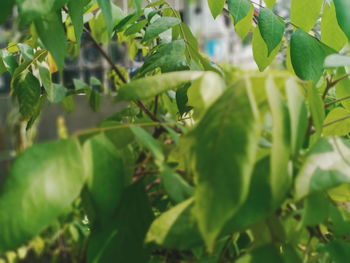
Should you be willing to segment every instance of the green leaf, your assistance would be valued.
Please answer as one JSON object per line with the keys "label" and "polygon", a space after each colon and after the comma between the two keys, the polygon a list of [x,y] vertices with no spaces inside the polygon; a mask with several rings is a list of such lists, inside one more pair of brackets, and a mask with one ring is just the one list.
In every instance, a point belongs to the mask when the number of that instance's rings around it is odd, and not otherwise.
{"label": "green leaf", "polygon": [[343,48],[347,41],[346,35],[344,33],[341,29],[338,23],[336,15],[335,6],[333,1],[332,0],[329,4],[325,3],[321,22],[321,41],[330,47],[336,50],[337,51],[341,50]]}
{"label": "green leaf", "polygon": [[152,154],[158,166],[162,166],[162,165],[164,161],[164,156],[162,148],[160,142],[155,139],[147,132],[142,128],[137,126],[130,126],[130,128],[139,143],[146,147]]}
{"label": "green leaf", "polygon": [[336,10],[336,14],[338,22],[340,26],[344,32],[347,36],[350,41],[350,21],[349,12],[348,12],[350,9],[350,2],[347,0],[334,0],[334,2]]}
{"label": "green leaf", "polygon": [[252,23],[254,15],[254,7],[252,6],[249,11],[247,16],[246,16],[238,22],[235,26],[235,30],[236,32],[240,37],[243,40],[251,29],[253,28]]}
{"label": "green leaf", "polygon": [[291,185],[292,180],[289,165],[289,161],[291,153],[290,137],[290,123],[288,109],[283,101],[279,92],[275,85],[274,81],[271,77],[267,79],[266,90],[271,111],[272,117],[272,138],[271,161],[271,172],[270,179],[273,197],[275,204],[279,204],[285,197]]}
{"label": "green leaf", "polygon": [[240,82],[225,91],[221,97],[210,107],[198,125],[191,134],[193,141],[193,153],[195,164],[195,172],[198,184],[195,191],[195,203],[194,212],[197,219],[201,233],[206,242],[208,250],[212,251],[216,239],[227,221],[234,215],[245,200],[247,196],[248,192],[257,143],[257,123],[243,82]]}
{"label": "green leaf", "polygon": [[286,91],[288,102],[288,106],[290,118],[291,138],[291,147],[292,155],[296,156],[301,148],[305,138],[307,130],[308,122],[308,113],[306,105],[304,101],[305,99],[301,92],[301,88],[297,82],[294,78],[289,78],[286,82]]}
{"label": "green leaf", "polygon": [[264,262],[275,263],[279,263],[284,262],[284,261],[279,252],[272,244],[270,245],[266,245],[255,249],[251,252],[238,259],[236,262],[239,263],[259,263]]}
{"label": "green leaf", "polygon": [[87,174],[87,190],[89,197],[88,197],[92,205],[94,215],[94,225],[98,224],[102,226],[108,223],[116,208],[119,206],[124,187],[124,171],[122,158],[120,153],[104,134],[93,137],[85,142],[84,147],[84,160],[86,164]]}
{"label": "green leaf", "polygon": [[347,262],[350,257],[350,244],[346,242],[339,240],[334,240],[325,245],[325,248],[324,248],[331,257],[334,263],[342,263]]}
{"label": "green leaf", "polygon": [[323,66],[325,58],[329,55],[336,52],[324,44],[301,29],[297,29],[293,34],[291,40],[291,57],[292,63],[294,70],[298,77],[304,80],[310,80],[316,82],[319,80],[323,73]]}
{"label": "green leaf", "polygon": [[144,19],[146,20],[142,20],[134,24],[127,29],[124,33],[125,36],[127,36],[138,33],[141,29],[142,29],[148,24],[148,20]]}
{"label": "green leaf", "polygon": [[270,158],[263,158],[255,165],[254,170],[252,176],[248,197],[242,206],[234,216],[228,222],[223,229],[222,234],[227,234],[238,231],[241,231],[262,220],[270,214],[273,208],[272,203],[272,194],[270,184]]}
{"label": "green leaf", "polygon": [[208,0],[208,4],[212,14],[215,19],[222,11],[224,7],[225,2],[227,2],[224,0]]}
{"label": "green leaf", "polygon": [[138,12],[139,10],[140,12],[142,5],[142,0],[133,0],[134,6]]}
{"label": "green leaf", "polygon": [[158,94],[171,89],[176,88],[180,85],[197,79],[201,77],[206,74],[217,74],[212,72],[192,71],[185,71],[181,72],[175,72],[152,76],[132,81],[122,86],[119,91],[118,100],[132,100],[145,99],[153,97]]}
{"label": "green leaf", "polygon": [[194,191],[193,187],[188,184],[182,177],[167,166],[164,166],[161,173],[160,178],[161,176],[162,183],[166,192],[169,196],[175,203],[179,203],[186,200],[191,197],[192,197]]}
{"label": "green leaf", "polygon": [[148,27],[146,30],[144,38],[144,41],[147,41],[157,37],[162,33],[181,23],[181,20],[177,18],[171,17],[163,17],[159,18],[149,26]]}
{"label": "green leaf", "polygon": [[83,19],[84,11],[84,2],[79,0],[69,0],[68,3],[68,9],[70,17],[71,17],[72,23],[74,27],[74,31],[76,39],[78,46],[80,46],[80,41],[83,31],[84,23]]}
{"label": "green leaf", "polygon": [[[348,78],[346,78],[341,81],[337,83],[335,87],[336,91],[336,98],[339,99],[341,99],[350,96],[350,92],[349,88],[348,88],[350,84],[350,79]],[[348,72],[343,68],[338,68],[336,73],[336,77],[334,78],[339,78],[344,76]],[[342,100],[341,104],[348,110],[350,110],[350,99],[345,99],[347,100]]]}
{"label": "green leaf", "polygon": [[350,131],[350,111],[347,110],[341,107],[338,107],[329,112],[325,120],[324,121],[323,135],[326,136],[343,136],[347,135]]}
{"label": "green leaf", "polygon": [[321,8],[324,1],[322,0],[291,0],[291,23],[302,29],[306,32],[310,31],[315,24],[320,15]]}
{"label": "green leaf", "polygon": [[34,77],[32,73],[28,72],[27,74],[23,74],[21,78],[16,81],[15,90],[15,94],[17,97],[19,104],[20,112],[25,119],[28,120],[31,118],[35,111],[35,107],[38,103],[40,98],[40,91],[41,93],[40,85],[39,81]]}
{"label": "green leaf", "polygon": [[4,23],[9,15],[12,13],[14,7],[15,1],[16,0],[7,0],[3,1],[0,11],[0,24]]}
{"label": "green leaf", "polygon": [[89,102],[91,109],[95,112],[99,110],[100,106],[100,104],[101,96],[99,91],[95,89],[93,89],[92,88],[91,93],[89,97]]}
{"label": "green leaf", "polygon": [[61,13],[60,11],[58,12],[54,12],[46,15],[40,19],[35,21],[35,27],[39,36],[43,43],[45,47],[49,50],[53,57],[60,71],[62,71],[64,66],[64,61],[66,53],[67,45],[67,39],[62,22]]}
{"label": "green leaf", "polygon": [[117,262],[124,262],[147,263],[148,262],[148,252],[144,245],[144,241],[146,234],[153,219],[153,215],[142,183],[135,183],[137,184],[130,185],[124,192],[118,208],[110,219],[110,222],[101,227],[97,227],[93,228],[89,241],[88,252],[87,257],[89,262],[97,263],[98,262],[110,263]]}
{"label": "green leaf", "polygon": [[166,248],[179,249],[188,249],[202,244],[203,242],[199,234],[197,224],[192,214],[193,202],[192,198],[179,204],[167,211],[163,213],[155,220],[153,222],[147,234],[146,239],[146,243],[154,243]]}
{"label": "green leaf", "polygon": [[328,56],[327,56],[324,63],[324,67],[326,68],[330,68],[345,67],[350,66],[350,56],[348,56],[337,54],[333,54]]}
{"label": "green leaf", "polygon": [[17,0],[17,4],[19,8],[20,16],[20,23],[22,26],[28,24],[33,21],[40,17],[45,16],[52,12],[56,11],[60,8],[65,4],[66,0],[53,0],[49,1],[45,0]]}
{"label": "green leaf", "polygon": [[75,139],[70,139],[35,145],[23,152],[15,161],[8,176],[0,191],[0,223],[2,227],[0,229],[0,253],[16,248],[32,238],[54,222],[57,217],[69,209],[72,202],[79,194],[85,181],[83,165],[79,145]]}
{"label": "green leaf", "polygon": [[41,81],[44,87],[47,94],[48,100],[52,103],[56,103],[61,102],[64,98],[67,92],[67,89],[61,85],[53,83],[52,84],[51,74],[49,70],[45,67],[39,67],[39,73]]}
{"label": "green leaf", "polygon": [[312,193],[323,191],[336,187],[344,183],[349,183],[350,181],[349,174],[350,176],[350,166],[348,161],[350,157],[350,145],[347,140],[335,137],[330,137],[321,139],[311,148],[303,165],[296,179],[295,186],[296,199],[300,199]]}
{"label": "green leaf", "polygon": [[259,27],[256,27],[253,34],[252,47],[253,45],[253,53],[254,59],[258,67],[261,72],[265,70],[267,66],[269,66],[272,62],[278,53],[280,49],[281,45],[281,42],[269,56],[268,54],[268,48],[266,44],[261,35]]}
{"label": "green leaf", "polygon": [[304,211],[302,221],[304,226],[315,226],[323,222],[328,217],[329,213],[329,209],[330,203],[327,197],[324,193],[314,193],[305,198],[304,203]]}
{"label": "green leaf", "polygon": [[247,0],[228,0],[228,9],[233,18],[234,22],[234,26],[235,25],[246,17],[253,8],[253,5]]}
{"label": "green leaf", "polygon": [[270,8],[271,8],[275,5],[276,1],[277,0],[264,0],[264,2],[265,2],[267,7]]}
{"label": "green leaf", "polygon": [[309,85],[307,89],[307,97],[309,104],[314,127],[315,127],[316,133],[318,136],[321,135],[323,128],[323,123],[325,116],[325,110],[324,103],[317,89],[314,85]]}
{"label": "green leaf", "polygon": [[106,23],[107,27],[108,35],[111,35],[113,28],[113,22],[112,9],[112,5],[110,0],[97,0],[100,7],[101,8],[105,23]]}
{"label": "green leaf", "polygon": [[164,44],[160,44],[155,51],[155,52],[146,57],[144,63],[135,76],[136,79],[143,76],[147,73],[159,68],[163,74],[168,72],[185,70],[189,69],[186,59],[185,55],[186,49],[186,43],[182,40],[176,40],[169,43]]}
{"label": "green leaf", "polygon": [[268,50],[268,57],[278,45],[279,46],[282,40],[284,32],[285,25],[284,24],[270,9],[266,8],[261,8],[263,9],[260,9],[258,20],[258,24],[262,38],[263,38],[267,46]]}

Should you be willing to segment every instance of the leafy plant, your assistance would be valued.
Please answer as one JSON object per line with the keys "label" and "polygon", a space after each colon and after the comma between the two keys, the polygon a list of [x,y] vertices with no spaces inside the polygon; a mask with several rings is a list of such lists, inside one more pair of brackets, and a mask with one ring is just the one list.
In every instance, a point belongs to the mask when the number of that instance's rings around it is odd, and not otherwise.
{"label": "leafy plant", "polygon": [[[350,149],[349,58],[350,18],[349,0],[291,0],[291,14],[286,20],[275,13],[275,0],[265,0],[266,7],[248,0],[207,0],[214,18],[221,14],[231,17],[237,32],[242,38],[251,33],[254,58],[260,71],[264,71],[281,53],[282,63],[264,72],[249,72],[229,66],[215,64],[200,52],[197,40],[178,12],[165,0],[143,2],[139,0],[130,1],[135,10],[127,15],[110,0],[36,0],[5,0],[0,12],[0,23],[16,9],[18,13],[16,20],[22,33],[21,42],[12,42],[1,51],[0,71],[11,75],[11,92],[27,130],[31,129],[45,104],[62,103],[70,111],[72,98],[78,94],[86,95],[93,110],[98,110],[101,96],[108,96],[117,102],[128,102],[126,107],[105,119],[98,127],[67,136],[64,131],[58,140],[19,149],[10,171],[0,189],[0,261],[47,262],[239,262],[320,262],[349,262],[350,213],[347,204],[350,200]],[[74,79],[74,90],[53,81],[52,74],[63,72],[65,58],[77,55],[84,32],[111,68],[112,89],[103,88],[100,80],[92,78],[89,84]],[[100,45],[112,42],[126,43],[130,61],[142,52],[144,64],[133,74],[115,63]]]}

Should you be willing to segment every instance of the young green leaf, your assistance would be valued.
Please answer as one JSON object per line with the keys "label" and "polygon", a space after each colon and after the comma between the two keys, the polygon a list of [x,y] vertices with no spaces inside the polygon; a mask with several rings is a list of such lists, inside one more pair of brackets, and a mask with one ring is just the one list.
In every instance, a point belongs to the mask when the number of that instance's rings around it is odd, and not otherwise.
{"label": "young green leaf", "polygon": [[191,135],[193,142],[193,153],[195,164],[195,171],[198,184],[195,191],[195,201],[194,212],[199,224],[199,228],[209,250],[212,251],[215,241],[225,224],[238,210],[247,197],[252,169],[252,165],[255,160],[255,154],[258,136],[257,129],[257,125],[243,81],[226,90],[223,94],[208,110]]}
{"label": "young green leaf", "polygon": [[75,139],[70,139],[35,145],[28,149],[18,157],[12,167],[10,172],[0,190],[0,223],[2,227],[0,229],[0,253],[2,253],[15,248],[32,238],[51,224],[61,214],[70,208],[71,203],[79,194],[84,184],[85,178],[81,153],[78,143]]}
{"label": "young green leaf", "polygon": [[343,136],[347,135],[350,131],[350,111],[347,110],[341,107],[337,107],[328,113],[328,114],[324,121],[323,135],[326,136]]}
{"label": "young green leaf", "polygon": [[332,1],[329,3],[325,3],[321,22],[321,41],[330,47],[336,50],[337,51],[341,50],[343,48],[347,41],[347,37],[346,36],[340,27],[337,20],[334,2]]}
{"label": "young green leaf", "polygon": [[323,66],[325,58],[329,55],[336,52],[332,49],[324,44],[301,29],[297,29],[293,34],[291,40],[291,57],[292,63],[294,70],[298,77],[304,80],[310,80],[316,82],[319,80],[323,73]]}
{"label": "young green leaf", "polygon": [[147,41],[157,37],[162,33],[181,23],[181,20],[177,18],[171,17],[161,17],[151,24],[146,30],[144,38],[144,41]]}
{"label": "young green leaf", "polygon": [[323,2],[325,2],[322,0],[291,0],[291,22],[295,25],[302,29],[306,32],[310,31],[315,24],[320,14]]}
{"label": "young green leaf", "polygon": [[224,7],[225,1],[226,0],[208,0],[208,4],[212,14],[215,19],[222,11]]}
{"label": "young green leaf", "polygon": [[270,8],[271,8],[275,5],[276,1],[277,0],[264,0],[264,2],[265,2],[267,7]]}
{"label": "young green leaf", "polygon": [[334,0],[334,2],[336,10],[336,14],[338,22],[340,26],[344,32],[347,36],[350,41],[350,17],[348,12],[350,9],[350,2],[347,0]]}
{"label": "young green leaf", "polygon": [[152,76],[132,81],[130,83],[123,85],[119,91],[119,96],[117,97],[121,100],[130,100],[145,99],[153,97],[158,94],[163,92],[177,87],[182,84],[195,80],[201,77],[206,74],[217,74],[212,72],[194,71],[184,71],[182,72],[175,72]]}
{"label": "young green leaf", "polygon": [[113,22],[112,9],[112,5],[110,0],[97,0],[100,7],[102,11],[103,16],[106,24],[107,25],[108,35],[111,35],[113,28]]}
{"label": "young green leaf", "polygon": [[281,45],[281,42],[270,54],[269,56],[268,52],[268,48],[264,40],[261,35],[261,33],[259,27],[256,27],[253,34],[252,46],[254,59],[258,67],[261,72],[265,70],[272,62],[278,53],[280,49]]}
{"label": "young green leaf", "polygon": [[324,103],[317,89],[314,85],[309,85],[307,88],[307,98],[308,102],[309,102],[311,115],[314,127],[315,127],[316,133],[317,136],[321,135],[323,127],[323,123],[325,116],[325,110]]}
{"label": "young green leaf", "polygon": [[268,55],[269,57],[271,53],[281,42],[283,37],[285,25],[284,24],[270,9],[266,8],[261,8],[263,9],[260,9],[258,20],[258,24],[262,38],[263,38],[267,46],[268,50]]}

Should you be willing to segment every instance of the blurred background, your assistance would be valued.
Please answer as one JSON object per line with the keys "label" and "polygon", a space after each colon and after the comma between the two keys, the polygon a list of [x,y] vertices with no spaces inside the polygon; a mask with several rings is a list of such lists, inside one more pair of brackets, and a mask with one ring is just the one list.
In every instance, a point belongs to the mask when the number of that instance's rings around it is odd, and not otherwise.
{"label": "blurred background", "polygon": [[[25,147],[36,141],[45,141],[57,138],[60,130],[65,129],[70,134],[83,129],[94,127],[104,118],[118,111],[122,106],[113,102],[109,96],[101,97],[101,108],[97,111],[93,111],[84,96],[75,96],[74,102],[67,102],[66,109],[60,104],[46,105],[35,128],[30,133],[26,133],[24,124],[19,121],[20,116],[11,106],[12,102],[9,95],[10,83],[10,75],[6,73],[0,76],[0,176],[5,173],[16,148],[20,142]],[[234,30],[231,18],[227,15],[220,15],[215,21],[212,17],[206,0],[168,0],[175,9],[180,10],[184,22],[189,25],[199,42],[201,50],[215,63],[228,63],[240,68],[256,70],[257,68],[253,60],[251,44],[251,33],[242,41]],[[102,80],[103,86],[108,87],[112,84],[108,75],[110,68],[88,37],[83,34],[82,41],[82,47],[77,58],[67,59],[65,70],[61,76],[54,76],[60,79],[67,88],[73,88],[73,79],[89,83],[95,79]],[[142,64],[142,56],[136,57],[136,63],[130,60],[125,46],[114,41],[102,46],[117,65],[120,65],[132,71]],[[21,41],[21,36],[13,19],[9,19],[6,24],[0,27],[0,48],[4,50],[10,41]],[[288,13],[289,0],[278,0],[275,8],[277,13],[285,17]],[[127,14],[128,10],[128,0],[115,0],[115,4]],[[252,3],[258,8],[263,5],[263,1],[256,0]],[[67,108],[74,108],[71,113]],[[278,58],[275,63],[280,63]]]}

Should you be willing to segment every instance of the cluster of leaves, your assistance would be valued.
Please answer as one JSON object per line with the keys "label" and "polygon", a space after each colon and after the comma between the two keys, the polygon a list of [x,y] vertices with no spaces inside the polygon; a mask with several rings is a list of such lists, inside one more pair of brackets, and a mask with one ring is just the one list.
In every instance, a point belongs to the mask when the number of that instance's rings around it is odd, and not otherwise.
{"label": "cluster of leaves", "polygon": [[[254,58],[261,71],[270,65],[283,46],[286,69],[257,73],[213,64],[200,52],[198,42],[179,14],[165,0],[151,1],[143,8],[142,1],[134,0],[134,12],[126,14],[109,0],[54,0],[6,0],[0,16],[4,17],[17,7],[19,28],[26,29],[22,43],[11,43],[1,52],[0,71],[11,74],[11,94],[17,101],[20,112],[29,129],[40,113],[41,108],[46,102],[68,105],[76,94],[85,94],[96,111],[101,92],[108,93],[114,100],[129,102],[127,107],[106,119],[98,127],[55,141],[35,145],[18,154],[0,190],[0,251],[9,259],[15,250],[24,260],[46,258],[45,246],[50,249],[58,243],[60,256],[69,257],[71,261],[104,262],[277,262],[347,262],[349,258],[350,213],[346,205],[350,198],[350,143],[347,137],[350,131],[349,74],[350,58],[345,54],[350,36],[349,5],[348,0],[291,0],[291,22],[286,22],[273,12],[274,1],[265,1],[267,7],[261,7],[247,0],[228,0],[224,13],[232,15],[236,30],[243,39],[251,30]],[[63,70],[65,56],[78,54],[81,36],[84,31],[110,65],[115,86],[113,91],[106,91],[97,79],[91,79],[89,84],[74,79],[74,89],[66,89],[63,85],[52,82],[52,73]],[[127,44],[131,60],[140,52],[145,56],[143,65],[131,76],[113,62],[99,45],[112,41]],[[207,0],[214,17],[218,16],[225,8],[226,0]],[[311,30],[321,15],[321,31]],[[50,236],[50,244],[42,244],[43,235]],[[49,256],[52,260],[58,254],[55,249]]]}

